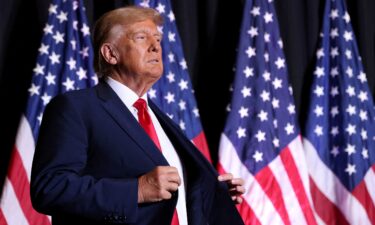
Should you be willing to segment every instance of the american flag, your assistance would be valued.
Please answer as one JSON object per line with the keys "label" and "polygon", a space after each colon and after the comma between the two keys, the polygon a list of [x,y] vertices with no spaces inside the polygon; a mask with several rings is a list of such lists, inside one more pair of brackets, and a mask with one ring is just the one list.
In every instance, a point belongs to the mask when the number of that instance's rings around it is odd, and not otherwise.
{"label": "american flag", "polygon": [[245,201],[238,207],[245,224],[270,224],[274,225],[283,224],[317,224],[311,202],[308,173],[299,129],[296,120],[295,106],[293,102],[292,90],[288,82],[286,62],[283,51],[283,46],[279,31],[275,10],[272,0],[247,0],[245,5],[239,43],[235,76],[232,98],[225,127],[221,137],[219,151],[219,171],[232,172],[235,176],[244,178],[246,191],[243,197]]}
{"label": "american flag", "polygon": [[162,46],[163,51],[162,55],[164,64],[164,73],[160,80],[149,90],[148,95],[159,107],[163,111],[175,122],[177,123],[187,136],[205,156],[211,162],[210,155],[205,136],[203,131],[191,81],[188,73],[187,66],[184,56],[181,41],[178,32],[171,4],[169,0],[136,0],[134,4],[144,7],[154,8],[164,17],[164,25],[158,29],[163,33]]}
{"label": "american flag", "polygon": [[310,106],[304,134],[304,144],[307,156],[312,190],[313,202],[322,223],[343,225],[348,224],[375,224],[375,114],[373,102],[357,47],[356,41],[344,0],[326,0],[320,44],[316,53],[316,66],[313,75],[313,80],[310,97]]}
{"label": "american flag", "polygon": [[68,91],[89,87],[94,85],[98,82],[92,67],[93,55],[89,29],[82,0],[53,0],[48,10],[48,21],[44,28],[44,33],[39,51],[35,68],[33,70],[33,74],[31,86],[28,90],[29,95],[26,109],[21,119],[16,139],[12,153],[10,163],[1,198],[0,219],[0,224],[4,225],[27,224],[44,225],[51,224],[49,217],[45,215],[40,214],[33,210],[29,194],[30,190],[30,176],[32,160],[34,152],[35,144],[39,131],[41,121],[46,104],[56,95]]}

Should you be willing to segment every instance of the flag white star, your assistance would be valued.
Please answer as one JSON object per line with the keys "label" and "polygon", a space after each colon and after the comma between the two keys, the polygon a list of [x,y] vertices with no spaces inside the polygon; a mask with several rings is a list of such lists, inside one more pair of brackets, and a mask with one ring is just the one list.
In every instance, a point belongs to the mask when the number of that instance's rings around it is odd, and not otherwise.
{"label": "flag white star", "polygon": [[338,17],[339,17],[338,10],[337,9],[333,9],[332,11],[331,9],[330,18],[333,20]]}
{"label": "flag white star", "polygon": [[186,108],[186,102],[182,100],[180,100],[180,102],[178,104],[181,111],[185,110]]}
{"label": "flag white star", "polygon": [[69,14],[62,11],[60,11],[60,14],[56,17],[58,18],[60,23],[61,23],[68,20],[67,15]]}
{"label": "flag white star", "polygon": [[346,110],[347,113],[352,116],[352,115],[356,114],[356,107],[353,105],[349,104]]}
{"label": "flag white star", "polygon": [[368,152],[368,150],[364,148],[361,153],[363,158],[366,159],[370,158],[369,157]]}
{"label": "flag white star", "polygon": [[350,97],[355,96],[355,88],[354,87],[349,85],[346,90],[346,92]]}
{"label": "flag white star", "polygon": [[38,50],[41,55],[46,54],[48,55],[48,50],[50,46],[48,45],[44,45],[43,42]]}
{"label": "flag white star", "polygon": [[361,102],[363,102],[367,100],[368,100],[367,92],[363,91],[360,91],[359,96],[358,94],[358,98],[359,98]]}
{"label": "flag white star", "polygon": [[353,77],[353,70],[350,66],[348,67],[347,68],[345,72],[348,76],[348,77],[352,78],[350,77]]}
{"label": "flag white star", "polygon": [[340,113],[339,112],[339,111],[337,106],[333,106],[331,109],[330,113],[331,113],[332,118],[333,118]]}
{"label": "flag white star", "polygon": [[50,101],[52,97],[52,96],[49,95],[45,92],[43,96],[41,97],[43,102],[43,105],[47,105]]}
{"label": "flag white star", "polygon": [[362,140],[367,140],[368,139],[367,132],[366,130],[362,128],[361,131],[361,136]]}
{"label": "flag white star", "polygon": [[258,35],[258,28],[253,26],[248,31],[247,33],[252,37],[254,37]]}
{"label": "flag white star", "polygon": [[291,114],[295,114],[295,106],[293,104],[289,104],[287,108],[287,109],[290,115]]}
{"label": "flag white star", "polygon": [[334,77],[339,75],[338,70],[338,68],[337,67],[333,67],[333,69],[332,67],[330,73],[331,77]]}
{"label": "flag white star", "polygon": [[346,127],[345,131],[348,132],[349,136],[350,136],[356,133],[356,125],[350,124],[348,124],[347,129]]}
{"label": "flag white star", "polygon": [[294,125],[293,125],[289,123],[288,122],[285,128],[284,128],[287,134],[289,135],[294,133]]}
{"label": "flag white star", "polygon": [[317,85],[314,91],[314,93],[315,93],[317,97],[324,96],[324,87],[320,86]]}
{"label": "flag white star", "polygon": [[319,50],[318,48],[316,55],[318,59],[324,56],[324,50],[325,49],[321,48]]}
{"label": "flag white star", "polygon": [[175,62],[175,57],[173,53],[171,51],[168,55],[168,58],[170,63]]}
{"label": "flag white star", "polygon": [[269,81],[270,79],[271,74],[267,71],[265,71],[262,75],[265,81]]}
{"label": "flag white star", "polygon": [[242,71],[245,73],[246,78],[251,77],[249,76],[254,76],[253,69],[254,68],[248,68],[250,67],[246,66],[245,70]]}
{"label": "flag white star", "polygon": [[90,36],[90,31],[89,27],[85,24],[83,24],[81,29],[81,33],[82,32],[84,36]]}
{"label": "flag white star", "polygon": [[163,97],[167,100],[168,105],[169,104],[176,101],[175,100],[174,98],[175,98],[174,94],[173,94],[170,92],[168,92],[166,96]]}
{"label": "flag white star", "polygon": [[270,34],[266,32],[265,32],[264,36],[264,40],[266,43],[270,42]]}
{"label": "flag white star", "polygon": [[84,58],[89,56],[89,48],[87,47],[83,47],[85,48],[81,48],[83,49],[79,52],[82,56]]}
{"label": "flag white star", "polygon": [[173,83],[175,80],[175,74],[170,71],[169,72],[166,76],[168,80],[169,83]]}
{"label": "flag white star", "polygon": [[250,13],[255,17],[260,15],[260,7],[253,7]]}
{"label": "flag white star", "polygon": [[249,46],[247,50],[246,51],[247,56],[248,54],[248,58],[251,58],[252,56],[256,56],[256,49]]}
{"label": "flag white star", "polygon": [[71,70],[76,69],[76,62],[71,56],[70,59],[66,62],[69,66],[70,71]]}
{"label": "flag white star", "polygon": [[80,67],[78,71],[76,72],[77,76],[78,74],[79,80],[86,79],[87,79],[87,71],[82,68],[84,67]]}
{"label": "flag white star", "polygon": [[55,35],[53,35],[53,39],[54,39],[56,44],[61,43],[59,42],[64,43],[64,35],[66,34],[62,33],[58,32],[60,31],[56,31]]}
{"label": "flag white star", "polygon": [[164,5],[160,3],[158,3],[158,6],[156,8],[157,11],[161,14],[165,13],[165,5]]}
{"label": "flag white star", "polygon": [[335,158],[339,153],[339,151],[338,146],[333,146],[332,150],[330,152]]}
{"label": "flag white star", "polygon": [[332,86],[334,87],[331,87],[330,95],[333,97],[337,96],[338,94],[339,96],[339,91],[337,86]]}
{"label": "flag white star", "polygon": [[61,83],[65,86],[66,91],[73,90],[75,89],[74,86],[75,81],[70,79],[69,77],[68,77],[65,82]]}
{"label": "flag white star", "polygon": [[156,90],[154,88],[150,88],[152,89],[149,89],[148,94],[148,96],[152,99],[156,98]]}
{"label": "flag white star", "polygon": [[179,125],[181,129],[182,130],[186,130],[185,122],[182,120],[180,120]]}
{"label": "flag white star", "polygon": [[275,137],[272,142],[274,143],[272,144],[276,147],[279,147],[279,139],[278,139]]}
{"label": "flag white star", "polygon": [[30,96],[36,95],[40,95],[39,91],[40,87],[41,86],[38,86],[33,83],[32,83],[30,88],[27,90],[30,92]]}
{"label": "flag white star", "polygon": [[265,141],[266,139],[265,134],[266,136],[266,133],[261,131],[262,130],[258,130],[257,134],[254,136],[257,138],[258,142]]}
{"label": "flag white star", "polygon": [[343,17],[343,18],[347,24],[348,23],[350,22],[350,17],[348,13],[349,12],[345,12],[344,16]]}
{"label": "flag white star", "polygon": [[262,153],[258,151],[257,151],[253,154],[252,158],[253,157],[256,162],[263,161],[263,153]]}
{"label": "flag white star", "polygon": [[264,90],[263,90],[260,96],[264,102],[271,100],[270,99],[270,93]]}
{"label": "flag white star", "polygon": [[357,78],[362,82],[360,83],[363,83],[367,81],[366,74],[362,71],[361,71]]}
{"label": "flag white star", "polygon": [[240,127],[237,129],[237,134],[238,138],[241,138],[246,137],[246,132],[245,134],[246,130],[244,128]]}
{"label": "flag white star", "polygon": [[344,36],[345,41],[348,41],[346,42],[353,40],[353,36],[351,35],[353,35],[351,31],[344,31],[343,38]]}
{"label": "flag white star", "polygon": [[45,35],[48,34],[53,34],[53,25],[46,24],[43,30]]}
{"label": "flag white star", "polygon": [[274,87],[274,89],[282,88],[282,80],[277,78],[276,77],[272,83]]}
{"label": "flag white star", "polygon": [[361,110],[360,111],[359,116],[362,121],[366,121],[368,119],[367,115],[367,111]]}
{"label": "flag white star", "polygon": [[195,117],[199,117],[199,112],[198,107],[197,109],[196,107],[192,110]]}
{"label": "flag white star", "polygon": [[239,113],[241,118],[248,117],[248,108],[246,108],[242,106],[238,112]]}
{"label": "flag white star", "polygon": [[333,40],[334,38],[339,36],[338,28],[334,28],[333,29],[332,28],[330,32],[330,36]]}
{"label": "flag white star", "polygon": [[322,107],[318,105],[317,104],[314,110],[314,114],[315,112],[316,117],[323,116],[324,115],[323,111],[323,107]]}
{"label": "flag white star", "polygon": [[175,33],[173,33],[169,31],[168,34],[168,40],[171,42],[175,42],[176,41],[175,38]]}
{"label": "flag white star", "polygon": [[322,67],[316,67],[315,71],[314,72],[315,75],[319,78],[323,76],[324,76],[324,68]]}
{"label": "flag white star", "polygon": [[175,21],[175,17],[173,12],[171,10],[168,15],[168,17],[170,21],[171,22]]}
{"label": "flag white star", "polygon": [[185,60],[186,59],[184,59],[180,61],[180,65],[183,70],[187,69],[187,64]]}
{"label": "flag white star", "polygon": [[279,107],[279,100],[275,98],[273,98],[272,101],[272,105],[274,109],[280,108]]}
{"label": "flag white star", "polygon": [[352,54],[351,50],[347,49],[345,51],[345,55],[349,61],[349,59],[352,59]]}
{"label": "flag white star", "polygon": [[241,91],[242,94],[244,98],[251,96],[251,88],[249,88],[245,86],[244,86]]}
{"label": "flag white star", "polygon": [[36,67],[33,69],[33,73],[34,71],[35,75],[40,75],[38,74],[43,75],[44,75],[44,67],[46,66],[43,66],[37,63]]}
{"label": "flag white star", "polygon": [[47,81],[47,85],[56,84],[55,81],[56,76],[49,72],[47,76],[45,77]]}
{"label": "flag white star", "polygon": [[178,85],[179,85],[179,86],[181,90],[181,91],[187,89],[188,89],[188,81],[181,79]]}
{"label": "flag white star", "polygon": [[335,127],[332,127],[330,132],[333,137],[334,135],[334,137],[338,135],[339,134],[339,130],[337,126],[333,126]]}
{"label": "flag white star", "polygon": [[278,69],[284,68],[285,66],[285,60],[279,57],[278,57],[276,61],[275,62],[276,65]]}
{"label": "flag white star", "polygon": [[258,113],[257,117],[258,116],[261,121],[267,121],[268,119],[268,113],[262,110]]}
{"label": "flag white star", "polygon": [[330,56],[333,58],[334,58],[339,55],[338,47],[332,47],[330,52]]}
{"label": "flag white star", "polygon": [[316,125],[314,131],[314,133],[318,136],[322,136],[323,134],[323,127],[319,125]]}
{"label": "flag white star", "polygon": [[49,56],[50,61],[51,59],[51,64],[53,65],[57,63],[60,63],[60,55],[59,55],[54,52],[51,53],[53,54]]}
{"label": "flag white star", "polygon": [[57,14],[57,5],[50,4],[49,9],[48,10],[49,14]]}
{"label": "flag white star", "polygon": [[269,23],[273,21],[273,17],[272,13],[266,12],[264,16],[265,23]]}
{"label": "flag white star", "polygon": [[354,174],[355,172],[356,174],[356,166],[353,164],[348,163],[346,170],[345,168],[345,172],[346,172],[350,175]]}

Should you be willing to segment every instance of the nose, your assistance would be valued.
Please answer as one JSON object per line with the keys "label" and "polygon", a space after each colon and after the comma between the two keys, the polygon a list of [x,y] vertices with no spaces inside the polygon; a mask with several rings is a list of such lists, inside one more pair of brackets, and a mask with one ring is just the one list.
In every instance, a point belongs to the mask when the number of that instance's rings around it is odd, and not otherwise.
{"label": "nose", "polygon": [[161,49],[161,45],[159,40],[156,39],[158,38],[153,37],[151,41],[149,51],[155,52],[158,53]]}

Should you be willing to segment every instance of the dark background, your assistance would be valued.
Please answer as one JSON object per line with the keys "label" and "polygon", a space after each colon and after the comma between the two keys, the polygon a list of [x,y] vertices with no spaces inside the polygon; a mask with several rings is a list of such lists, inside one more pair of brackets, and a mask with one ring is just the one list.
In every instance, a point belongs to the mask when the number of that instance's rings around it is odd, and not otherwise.
{"label": "dark background", "polygon": [[[220,134],[224,126],[226,113],[225,108],[230,100],[229,86],[233,79],[233,70],[244,4],[244,0],[234,0],[230,1],[218,0],[171,0],[173,6],[189,69],[195,91],[202,122],[214,162],[217,162],[217,152]],[[0,175],[0,192],[1,189],[18,126],[20,116],[25,107],[33,69],[35,65],[43,28],[47,19],[49,0],[0,0]],[[290,81],[293,87],[296,106],[300,121],[304,120],[311,75],[315,64],[314,58],[318,40],[324,7],[324,0],[274,0],[288,67]],[[375,75],[375,0],[346,0],[347,5],[369,83],[370,88],[374,94]],[[105,0],[84,0],[88,19],[91,24],[101,15],[108,10],[128,4],[133,1]]]}

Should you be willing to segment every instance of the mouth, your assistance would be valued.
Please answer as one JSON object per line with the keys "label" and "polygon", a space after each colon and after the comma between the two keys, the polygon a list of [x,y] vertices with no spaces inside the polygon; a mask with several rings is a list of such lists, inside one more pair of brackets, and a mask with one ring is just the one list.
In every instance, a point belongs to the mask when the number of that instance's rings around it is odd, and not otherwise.
{"label": "mouth", "polygon": [[146,61],[149,63],[156,64],[157,64],[161,61],[158,59],[153,59]]}

